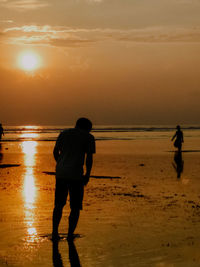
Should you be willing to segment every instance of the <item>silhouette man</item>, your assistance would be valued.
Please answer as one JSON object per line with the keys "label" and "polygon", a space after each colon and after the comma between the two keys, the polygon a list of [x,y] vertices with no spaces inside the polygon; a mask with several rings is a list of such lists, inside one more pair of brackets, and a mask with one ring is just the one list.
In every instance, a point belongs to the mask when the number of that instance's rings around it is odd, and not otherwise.
{"label": "silhouette man", "polygon": [[180,127],[178,124],[176,128],[177,128],[177,129],[176,133],[174,135],[171,140],[172,142],[175,138],[174,146],[179,149],[177,150],[180,151],[181,151],[182,147],[182,143],[184,142],[183,136],[183,132],[182,132]]}
{"label": "silhouette man", "polygon": [[183,171],[184,163],[183,159],[182,158],[182,152],[180,151],[175,151],[174,158],[174,162],[176,163],[172,163],[173,166],[177,173],[177,178],[180,178]]}
{"label": "silhouette man", "polygon": [[[92,127],[91,121],[85,118],[79,118],[76,123],[75,128],[71,129],[67,129],[60,133],[56,142],[53,153],[56,161],[56,178],[55,201],[53,213],[53,222],[52,239],[59,239],[58,229],[60,221],[62,217],[62,211],[64,206],[65,206],[68,194],[69,192],[70,202],[70,207],[71,209],[69,217],[68,235],[68,239],[72,239],[74,236],[73,234],[76,228],[79,218],[81,208],[82,210],[82,205],[84,190],[84,185],[88,184],[93,162],[93,155],[95,152],[95,141],[93,135],[90,134]],[[85,162],[86,172],[84,175],[83,168]]]}
{"label": "silhouette man", "polygon": [[[69,240],[68,239],[69,255],[69,259],[71,267],[81,267],[80,261],[79,258],[75,245],[73,241],[73,239]],[[58,245],[58,240],[54,240],[53,243],[53,266],[56,267],[64,267],[61,255],[59,252]]]}
{"label": "silhouette man", "polygon": [[4,131],[1,123],[0,126],[0,142],[2,138],[2,135],[4,135]]}

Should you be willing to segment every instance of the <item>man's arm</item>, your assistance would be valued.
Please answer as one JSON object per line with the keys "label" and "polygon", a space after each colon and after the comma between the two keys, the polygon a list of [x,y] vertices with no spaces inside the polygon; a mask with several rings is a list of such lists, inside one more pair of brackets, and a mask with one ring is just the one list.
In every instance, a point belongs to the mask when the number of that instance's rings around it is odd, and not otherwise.
{"label": "man's arm", "polygon": [[86,156],[86,174],[84,176],[84,183],[86,186],[89,181],[91,171],[93,163],[93,154],[91,153],[87,153]]}
{"label": "man's arm", "polygon": [[63,133],[60,133],[57,139],[53,152],[54,158],[56,161],[57,162],[61,152],[61,149],[60,149],[62,145],[62,141]]}
{"label": "man's arm", "polygon": [[57,146],[55,146],[53,152],[54,158],[56,161],[56,163],[59,157],[60,153],[60,152]]}
{"label": "man's arm", "polygon": [[171,140],[172,142],[176,136],[176,133],[175,133]]}

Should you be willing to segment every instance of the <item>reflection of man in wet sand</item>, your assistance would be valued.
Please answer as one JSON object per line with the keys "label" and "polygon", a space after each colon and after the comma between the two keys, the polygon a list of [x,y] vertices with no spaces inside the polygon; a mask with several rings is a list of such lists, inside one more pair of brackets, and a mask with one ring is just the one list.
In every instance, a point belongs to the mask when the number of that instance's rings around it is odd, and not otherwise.
{"label": "reflection of man in wet sand", "polygon": [[182,152],[180,151],[176,151],[174,155],[174,160],[175,164],[173,163],[172,163],[175,170],[176,170],[177,174],[177,178],[180,178],[181,176],[182,171],[183,173],[184,162],[182,158]]}
{"label": "reflection of man in wet sand", "polygon": [[[73,240],[68,240],[69,252],[69,259],[71,267],[81,267],[81,266],[78,254],[74,243]],[[53,242],[53,263],[54,267],[64,267],[61,255],[59,252],[58,246],[58,242],[59,241],[55,240]]]}
{"label": "reflection of man in wet sand", "polygon": [[2,135],[4,135],[4,131],[1,123],[0,126],[0,142],[2,138]]}
{"label": "reflection of man in wet sand", "polygon": [[179,125],[175,128],[177,128],[177,130],[173,137],[172,137],[171,141],[173,141],[175,139],[174,145],[177,149],[178,147],[178,151],[181,151],[182,147],[182,143],[184,142],[183,135],[183,131],[182,133],[181,129]]}
{"label": "reflection of man in wet sand", "polygon": [[[54,157],[57,163],[56,168],[56,181],[55,200],[55,204],[53,214],[53,224],[52,239],[59,239],[58,229],[59,225],[62,215],[62,211],[67,199],[68,193],[70,197],[70,206],[71,210],[69,218],[68,239],[73,238],[73,234],[76,228],[78,222],[80,211],[82,208],[82,203],[84,190],[84,186],[88,183],[92,166],[93,160],[93,153],[95,153],[95,141],[93,136],[89,133],[92,128],[92,124],[87,118],[81,118],[77,120],[75,128],[71,129],[64,130],[59,136],[57,140],[56,144],[54,148]],[[86,172],[84,176],[83,169],[84,161],[86,166]]]}
{"label": "reflection of man in wet sand", "polygon": [[2,148],[2,144],[0,142],[0,164],[2,161],[3,157]]}

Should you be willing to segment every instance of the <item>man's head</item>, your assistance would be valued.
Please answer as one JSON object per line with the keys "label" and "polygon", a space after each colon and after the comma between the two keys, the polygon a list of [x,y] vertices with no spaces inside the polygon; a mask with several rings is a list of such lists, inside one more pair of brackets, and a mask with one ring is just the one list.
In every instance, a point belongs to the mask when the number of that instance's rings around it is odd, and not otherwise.
{"label": "man's head", "polygon": [[89,132],[92,130],[92,123],[89,119],[85,118],[79,118],[76,123],[75,129],[76,128]]}
{"label": "man's head", "polygon": [[177,130],[180,130],[180,125],[177,125],[176,129],[177,127]]}

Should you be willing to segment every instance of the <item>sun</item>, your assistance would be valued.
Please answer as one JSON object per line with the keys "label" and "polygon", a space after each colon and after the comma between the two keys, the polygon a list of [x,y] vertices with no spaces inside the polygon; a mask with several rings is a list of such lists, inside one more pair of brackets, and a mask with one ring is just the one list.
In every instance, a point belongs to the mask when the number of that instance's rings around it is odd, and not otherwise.
{"label": "sun", "polygon": [[34,52],[30,51],[27,51],[23,52],[19,55],[18,60],[18,64],[20,68],[26,71],[31,71],[35,70],[40,67],[40,60],[39,55]]}

